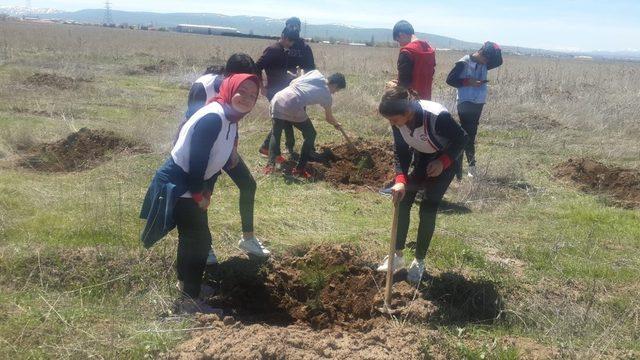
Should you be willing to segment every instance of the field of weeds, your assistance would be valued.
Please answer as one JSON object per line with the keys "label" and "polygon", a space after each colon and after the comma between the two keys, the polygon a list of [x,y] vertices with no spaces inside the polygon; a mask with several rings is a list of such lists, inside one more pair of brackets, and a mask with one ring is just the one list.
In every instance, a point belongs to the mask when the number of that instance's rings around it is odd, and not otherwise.
{"label": "field of weeds", "polygon": [[[505,56],[505,65],[490,74],[490,93],[478,138],[480,178],[455,182],[447,194],[427,260],[428,275],[419,290],[410,287],[399,277],[393,301],[404,310],[390,320],[375,313],[383,280],[370,270],[387,248],[391,223],[391,201],[376,194],[365,173],[328,168],[316,183],[296,183],[287,178],[263,176],[257,149],[270,126],[264,98],[240,125],[240,151],[257,179],[256,230],[276,255],[266,265],[250,262],[234,247],[240,232],[236,188],[226,176],[218,182],[210,212],[210,224],[222,268],[207,279],[221,288],[213,303],[234,310],[230,318],[177,316],[172,313],[176,233],[149,251],[143,250],[137,238],[143,224],[136,217],[149,180],[166,157],[183,112],[190,83],[210,64],[220,64],[233,52],[242,51],[258,58],[267,41],[99,28],[0,22],[0,358],[192,358],[303,358],[326,357],[357,358],[513,359],[522,358],[640,358],[640,153],[639,136],[640,64]],[[348,88],[336,96],[336,118],[353,134],[357,134],[377,165],[388,162],[389,126],[375,111],[384,83],[395,76],[397,49],[312,45],[318,67],[323,73],[344,72]],[[444,83],[445,76],[462,53],[438,52],[434,98],[455,113],[455,91]],[[318,130],[318,142],[341,155],[341,135],[321,120],[319,109],[309,109]],[[415,234],[417,225],[413,220],[409,234]]]}

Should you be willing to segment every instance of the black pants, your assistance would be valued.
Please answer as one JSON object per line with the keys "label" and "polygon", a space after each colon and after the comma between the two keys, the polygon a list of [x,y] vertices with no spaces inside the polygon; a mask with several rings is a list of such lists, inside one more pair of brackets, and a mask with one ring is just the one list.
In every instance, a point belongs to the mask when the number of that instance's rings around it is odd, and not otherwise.
{"label": "black pants", "polygon": [[[409,177],[409,187],[416,184],[422,184],[425,189],[423,199],[420,205],[419,214],[419,224],[416,242],[416,250],[415,255],[416,259],[423,260],[425,257],[435,230],[436,216],[439,205],[455,174],[455,163],[445,170],[436,178],[426,178],[426,168],[429,162],[433,160],[433,157],[416,155],[415,154],[414,171]],[[410,221],[410,213],[417,194],[417,189],[413,189],[409,188],[399,206],[396,250],[403,250],[405,247]]]}
{"label": "black pants", "polygon": [[484,104],[478,104],[470,102],[462,102],[457,106],[459,117],[460,117],[461,127],[468,133],[468,141],[465,147],[465,152],[467,159],[468,166],[475,166],[476,162],[475,155],[475,142],[480,119]]}
{"label": "black pants", "polygon": [[297,167],[301,168],[305,167],[314,148],[317,134],[315,129],[310,119],[300,123],[289,122],[287,121],[273,118],[272,121],[272,134],[269,149],[269,164],[275,164],[275,158],[281,154],[280,147],[281,135],[284,128],[287,124],[295,127],[302,132],[302,134],[304,141],[302,147],[300,156]]}
{"label": "black pants", "polygon": [[212,240],[208,224],[208,219],[207,212],[200,209],[195,201],[190,198],[180,198],[177,203],[174,210],[174,218],[178,231],[177,268],[177,278],[184,283],[184,292],[189,296],[195,298],[199,296],[202,279],[206,263]]}
{"label": "black pants", "polygon": [[[293,125],[290,123],[286,123],[283,128],[285,136],[285,145],[289,153],[293,153],[295,145],[295,136],[293,130]],[[268,134],[260,148],[267,149],[270,147],[270,143],[272,134],[272,129]]]}

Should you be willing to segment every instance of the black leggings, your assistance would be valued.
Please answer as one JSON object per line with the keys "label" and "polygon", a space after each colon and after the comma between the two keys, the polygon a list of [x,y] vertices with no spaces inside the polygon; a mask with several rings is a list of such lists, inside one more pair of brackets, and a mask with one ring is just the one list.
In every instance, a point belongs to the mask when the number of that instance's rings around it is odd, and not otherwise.
{"label": "black leggings", "polygon": [[[442,174],[435,178],[429,178],[426,182],[422,182],[425,188],[423,199],[420,205],[419,214],[419,224],[416,242],[417,245],[415,255],[416,259],[423,260],[425,257],[435,230],[436,216],[439,205],[454,176],[456,167],[453,163],[449,168],[443,171]],[[417,194],[416,189],[410,189],[398,206],[399,207],[396,250],[403,250],[405,247],[410,221],[410,213]],[[415,179],[425,178],[427,161],[418,161],[413,174],[410,178],[410,184],[416,184]]]}
{"label": "black leggings", "polygon": [[479,124],[484,104],[478,104],[470,102],[464,102],[457,105],[458,113],[460,118],[461,126],[468,134],[468,141],[465,147],[465,152],[469,166],[475,166],[476,162],[475,155],[475,142]]}
{"label": "black leggings", "polygon": [[211,247],[212,237],[209,229],[207,212],[200,209],[195,201],[190,198],[180,198],[177,203],[174,210],[174,218],[178,231],[178,243],[176,267],[177,269],[177,278],[184,283],[184,292],[190,297],[195,298],[199,296],[202,279],[209,251]]}
{"label": "black leggings", "polygon": [[302,135],[304,140],[301,151],[300,157],[298,161],[297,167],[301,168],[305,167],[314,148],[317,134],[315,129],[310,119],[305,120],[304,122],[298,123],[290,122],[274,118],[272,121],[272,135],[269,148],[269,164],[275,164],[275,158],[281,154],[280,147],[281,134],[286,125],[289,124],[295,127],[302,132]]}
{"label": "black leggings", "polygon": [[[285,123],[283,128],[285,136],[285,145],[289,153],[293,153],[295,145],[295,136],[293,131],[293,127],[291,123]],[[273,131],[271,129],[260,148],[268,149],[270,146],[270,142]]]}
{"label": "black leggings", "polygon": [[[203,275],[209,250],[211,249],[212,238],[208,224],[208,216],[206,211],[202,211],[192,198],[180,198],[174,210],[174,218],[178,231],[179,239],[177,257],[177,276],[179,280],[184,282],[184,292],[195,299],[199,294]],[[254,232],[254,207],[256,187],[256,183],[244,161],[241,157],[235,168],[229,168],[228,163],[223,169],[238,187],[240,192],[239,205],[243,232]],[[219,174],[206,182],[206,188],[212,192]]]}

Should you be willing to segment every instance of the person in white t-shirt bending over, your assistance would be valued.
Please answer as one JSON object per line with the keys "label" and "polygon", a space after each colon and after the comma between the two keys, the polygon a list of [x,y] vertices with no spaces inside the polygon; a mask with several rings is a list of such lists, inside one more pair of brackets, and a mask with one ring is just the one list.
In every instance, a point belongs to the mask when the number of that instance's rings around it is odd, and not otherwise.
{"label": "person in white t-shirt bending over", "polygon": [[346,81],[343,74],[337,73],[326,78],[316,69],[292,81],[288,87],[275,94],[271,102],[270,109],[272,120],[272,134],[269,149],[269,162],[265,170],[266,175],[272,173],[276,163],[281,164],[285,159],[281,156],[280,145],[281,137],[284,125],[289,123],[301,131],[304,140],[298,164],[292,171],[292,175],[309,179],[311,175],[305,168],[315,144],[316,132],[313,125],[306,112],[306,106],[318,104],[325,109],[325,120],[338,129],[342,127],[333,116],[332,107],[332,95],[346,87]]}

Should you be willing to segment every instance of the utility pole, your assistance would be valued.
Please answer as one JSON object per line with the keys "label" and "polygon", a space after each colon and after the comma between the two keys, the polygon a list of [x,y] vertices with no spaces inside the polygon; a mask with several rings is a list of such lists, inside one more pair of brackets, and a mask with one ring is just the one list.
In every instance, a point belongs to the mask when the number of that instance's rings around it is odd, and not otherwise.
{"label": "utility pole", "polygon": [[111,5],[110,1],[107,0],[105,3],[105,11],[104,15],[103,24],[108,25],[106,26],[114,24],[111,11]]}

